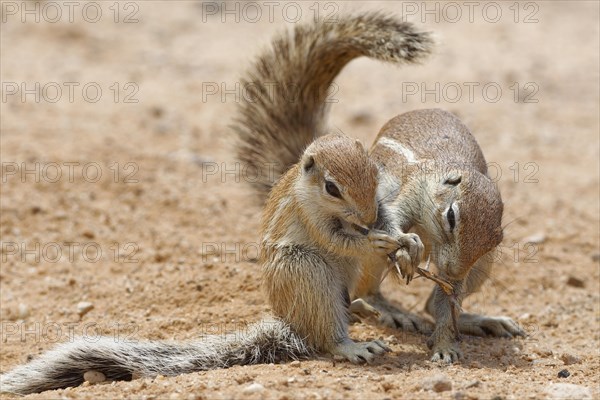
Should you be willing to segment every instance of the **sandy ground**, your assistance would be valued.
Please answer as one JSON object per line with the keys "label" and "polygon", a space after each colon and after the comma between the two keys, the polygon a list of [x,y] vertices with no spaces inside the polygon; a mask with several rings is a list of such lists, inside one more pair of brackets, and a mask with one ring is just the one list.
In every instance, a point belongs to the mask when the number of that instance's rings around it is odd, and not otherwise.
{"label": "sandy ground", "polygon": [[[122,339],[191,339],[203,333],[232,331],[270,311],[261,289],[255,254],[260,209],[252,202],[250,188],[232,174],[220,174],[237,168],[231,152],[232,135],[228,128],[240,93],[235,82],[253,55],[268,43],[273,32],[293,26],[297,4],[303,8],[302,20],[356,9],[383,9],[409,15],[409,19],[436,33],[439,43],[435,55],[422,66],[397,68],[362,59],[351,63],[339,77],[331,124],[368,144],[385,121],[399,113],[416,108],[440,107],[457,113],[472,130],[495,169],[505,204],[505,237],[494,273],[482,292],[467,300],[466,310],[513,317],[531,334],[519,340],[466,337],[463,344],[464,360],[453,366],[431,364],[424,336],[381,328],[367,321],[350,327],[355,339],[385,338],[394,350],[373,366],[356,366],[324,359],[293,365],[246,366],[169,378],[146,379],[43,393],[30,398],[312,398],[496,398],[548,398],[560,382],[579,386],[563,388],[565,395],[599,397],[600,370],[599,243],[599,3],[592,1],[519,3],[517,11],[511,2],[477,3],[470,22],[469,6],[458,1],[461,15],[439,3],[434,14],[426,14],[422,2],[314,3],[276,3],[271,22],[266,4],[258,2],[262,16],[240,4],[238,16],[192,1],[153,1],[78,3],[71,14],[62,2],[41,2],[38,13],[24,14],[23,7],[35,10],[36,3],[2,1],[1,48],[2,267],[0,272],[1,368],[2,373],[77,333],[92,339],[99,333]],[[386,283],[386,296],[420,314],[432,283],[417,279],[408,288]],[[426,379],[443,373],[453,389],[438,393],[427,388]],[[90,302],[94,308],[80,317],[80,302]],[[256,382],[265,388],[250,394],[246,388]],[[495,3],[503,14],[496,20]],[[564,368],[571,376],[558,378]]]}

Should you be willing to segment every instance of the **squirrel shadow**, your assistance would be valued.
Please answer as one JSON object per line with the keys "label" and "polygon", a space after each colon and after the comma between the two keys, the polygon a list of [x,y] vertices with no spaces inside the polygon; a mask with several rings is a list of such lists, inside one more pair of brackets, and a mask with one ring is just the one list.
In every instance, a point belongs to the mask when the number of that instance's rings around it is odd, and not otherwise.
{"label": "squirrel shadow", "polygon": [[[470,369],[489,368],[504,370],[511,366],[519,369],[530,368],[532,363],[522,358],[523,350],[526,343],[532,340],[532,336],[510,338],[487,336],[483,337],[465,334],[461,334],[460,344],[462,355],[458,362],[451,364],[431,361],[431,352],[427,345],[427,340],[431,334],[434,324],[428,317],[407,311],[401,307],[397,307],[399,311],[412,318],[424,320],[431,324],[432,329],[421,332],[412,332],[380,325],[373,318],[363,319],[363,325],[377,325],[385,342],[389,342],[385,337],[394,336],[393,341],[387,345],[402,346],[401,350],[388,353],[386,357],[380,359],[372,365],[378,367],[384,367],[389,364],[391,359],[397,359],[396,368],[403,369],[410,368],[414,365],[438,367],[442,368],[449,365],[460,366]],[[412,346],[414,351],[408,350],[405,346]]]}

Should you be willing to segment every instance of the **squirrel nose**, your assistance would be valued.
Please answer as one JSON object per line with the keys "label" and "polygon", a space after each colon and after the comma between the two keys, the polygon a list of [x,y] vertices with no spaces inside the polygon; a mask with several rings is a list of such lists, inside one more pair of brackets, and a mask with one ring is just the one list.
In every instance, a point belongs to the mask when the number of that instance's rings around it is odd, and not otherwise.
{"label": "squirrel nose", "polygon": [[377,221],[377,210],[375,209],[374,211],[363,214],[361,219],[365,226],[366,226],[372,229],[375,225]]}
{"label": "squirrel nose", "polygon": [[377,221],[377,208],[374,208],[376,209],[368,210],[360,214],[360,219],[364,226],[371,228],[375,227],[374,226]]}

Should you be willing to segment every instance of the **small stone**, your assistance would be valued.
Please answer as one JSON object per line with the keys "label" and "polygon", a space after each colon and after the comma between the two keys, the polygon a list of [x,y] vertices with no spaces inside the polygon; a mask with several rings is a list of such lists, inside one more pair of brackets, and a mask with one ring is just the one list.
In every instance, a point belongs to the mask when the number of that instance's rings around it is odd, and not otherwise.
{"label": "small stone", "polygon": [[575,355],[567,353],[563,353],[560,357],[560,358],[563,362],[566,365],[570,365],[579,363],[581,361],[579,357]]}
{"label": "small stone", "polygon": [[301,362],[297,360],[292,362],[291,361],[290,366],[298,368],[301,366]]}
{"label": "small stone", "polygon": [[546,241],[546,235],[542,232],[538,232],[523,239],[524,244],[541,244]]}
{"label": "small stone", "polygon": [[549,349],[545,348],[537,348],[539,349],[535,349],[534,352],[541,357],[546,358],[550,357],[553,355],[553,351]]}
{"label": "small stone", "polygon": [[578,288],[584,288],[585,286],[585,282],[582,280],[573,276],[569,276],[569,277],[566,283],[567,283],[568,286],[570,286]]}
{"label": "small stone", "polygon": [[154,106],[150,108],[150,112],[152,116],[156,118],[160,118],[162,117],[164,113],[164,109],[159,106]]}
{"label": "small stone", "polygon": [[82,234],[85,238],[92,239],[96,236],[95,235],[92,231],[87,230],[82,233]]}
{"label": "small stone", "polygon": [[235,381],[240,385],[245,383],[250,382],[254,379],[253,378],[247,374],[244,373],[234,378]]}
{"label": "small stone", "polygon": [[478,380],[473,380],[475,381],[470,381],[470,382],[466,384],[465,388],[467,389],[470,388],[477,387],[479,386],[481,382]]}
{"label": "small stone", "polygon": [[546,390],[546,394],[552,399],[590,400],[592,399],[592,393],[589,388],[584,386],[566,383],[556,383],[554,384],[550,384]]}
{"label": "small stone", "polygon": [[436,392],[440,392],[452,390],[452,383],[446,375],[442,374],[437,374],[432,377],[426,379],[422,383],[422,387],[427,390],[432,390]]}
{"label": "small stone", "polygon": [[264,386],[259,383],[254,382],[245,388],[244,388],[243,392],[247,394],[256,393],[262,392],[264,390]]}
{"label": "small stone", "polygon": [[18,318],[22,320],[26,319],[29,315],[29,308],[26,304],[22,303],[20,303],[18,307]]}
{"label": "small stone", "polygon": [[296,382],[296,378],[295,377],[291,377],[287,379],[287,381],[288,383],[292,383]]}
{"label": "small stone", "polygon": [[31,210],[30,208],[32,214],[37,214],[42,212],[42,208],[39,206],[33,206],[32,208],[31,206]]}
{"label": "small stone", "polygon": [[94,308],[94,305],[92,303],[88,302],[80,302],[77,304],[77,308],[79,316],[82,317],[89,312]]}
{"label": "small stone", "polygon": [[84,381],[91,383],[89,384],[94,384],[103,382],[107,379],[106,378],[104,374],[98,371],[91,370],[84,373]]}
{"label": "small stone", "polygon": [[570,376],[570,372],[566,369],[564,369],[558,372],[558,377],[561,378],[566,378]]}
{"label": "small stone", "polygon": [[371,113],[363,111],[358,112],[354,113],[351,118],[351,122],[354,124],[366,124],[370,123],[373,119],[373,117]]}
{"label": "small stone", "polygon": [[453,395],[454,400],[477,400],[479,399],[476,395],[468,393],[463,393],[465,392],[458,391]]}

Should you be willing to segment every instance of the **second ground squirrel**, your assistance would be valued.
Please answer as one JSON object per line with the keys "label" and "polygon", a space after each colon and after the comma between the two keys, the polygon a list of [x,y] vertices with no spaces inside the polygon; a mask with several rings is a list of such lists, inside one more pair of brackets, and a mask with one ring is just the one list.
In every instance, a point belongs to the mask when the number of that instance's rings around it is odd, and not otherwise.
{"label": "second ground squirrel", "polygon": [[[341,134],[327,134],[327,89],[348,61],[361,56],[397,63],[418,61],[428,54],[432,43],[428,34],[419,32],[410,24],[377,12],[341,17],[334,23],[319,22],[297,26],[294,31],[277,37],[270,48],[255,62],[244,80],[253,101],[242,102],[236,126],[238,155],[243,162],[264,172],[275,164],[275,175],[262,175],[256,186],[265,206],[261,226],[263,284],[275,317],[256,323],[243,333],[207,337],[193,342],[124,342],[105,337],[90,343],[83,338],[58,347],[1,376],[1,391],[24,394],[82,384],[86,372],[114,381],[161,375],[167,376],[235,365],[263,363],[311,357],[319,352],[340,356],[354,362],[368,362],[389,349],[381,340],[358,344],[350,339],[347,329],[351,304],[372,304],[380,313],[382,322],[403,328],[424,330],[425,323],[392,307],[378,292],[382,273],[390,266],[389,255],[399,260],[402,275],[411,277],[426,251],[442,273],[454,282],[458,300],[482,283],[490,264],[485,257],[502,239],[501,225],[502,203],[496,189],[485,175],[485,162],[474,139],[453,115],[437,110],[426,110],[402,115],[387,123],[370,153],[360,143]],[[431,339],[435,359],[452,361],[459,355],[449,323],[448,297],[435,290],[426,308],[436,317],[436,327]],[[502,335],[521,333],[510,319],[460,315],[461,331]],[[435,178],[424,178],[419,167],[430,161],[437,164]]]}

